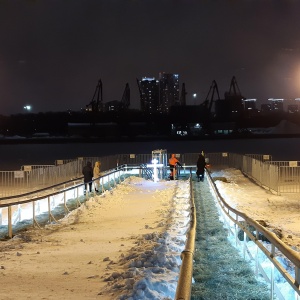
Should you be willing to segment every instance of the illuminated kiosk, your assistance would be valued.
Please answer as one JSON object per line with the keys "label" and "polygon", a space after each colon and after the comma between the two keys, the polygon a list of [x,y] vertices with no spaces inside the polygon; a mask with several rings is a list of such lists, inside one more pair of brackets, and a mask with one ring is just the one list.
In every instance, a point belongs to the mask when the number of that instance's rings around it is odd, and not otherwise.
{"label": "illuminated kiosk", "polygon": [[165,177],[167,173],[168,160],[167,157],[167,151],[164,149],[159,149],[157,150],[153,150],[152,153],[152,161],[151,159],[152,164],[147,164],[148,169],[149,168],[153,168],[153,178],[155,182],[158,181],[159,177],[161,179]]}

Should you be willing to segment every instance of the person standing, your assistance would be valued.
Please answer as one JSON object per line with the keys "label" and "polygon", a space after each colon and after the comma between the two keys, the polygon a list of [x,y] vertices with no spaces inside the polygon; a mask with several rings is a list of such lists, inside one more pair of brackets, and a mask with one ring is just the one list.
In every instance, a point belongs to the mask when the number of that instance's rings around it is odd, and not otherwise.
{"label": "person standing", "polygon": [[84,195],[86,195],[87,188],[89,185],[89,192],[93,191],[92,190],[92,187],[93,171],[92,165],[90,161],[88,161],[86,165],[87,166],[84,166],[82,170],[82,174],[84,175]]}
{"label": "person standing", "polygon": [[197,173],[198,182],[200,181],[204,181],[204,175],[206,163],[204,155],[204,154],[203,150],[201,154],[200,152],[197,162],[197,168],[196,175]]}
{"label": "person standing", "polygon": [[170,180],[174,180],[175,177],[176,179],[176,167],[177,165],[182,166],[179,161],[175,156],[175,154],[172,154],[169,160],[170,172]]}
{"label": "person standing", "polygon": [[100,169],[101,165],[100,161],[96,161],[94,166],[93,173],[94,182],[95,192],[99,193],[100,182],[100,178],[99,178],[101,174],[100,173]]}

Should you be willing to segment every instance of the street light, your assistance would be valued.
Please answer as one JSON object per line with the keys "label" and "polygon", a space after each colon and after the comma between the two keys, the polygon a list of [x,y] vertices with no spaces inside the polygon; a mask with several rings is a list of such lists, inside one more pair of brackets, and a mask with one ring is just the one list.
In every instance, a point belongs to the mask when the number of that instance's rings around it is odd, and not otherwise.
{"label": "street light", "polygon": [[27,111],[30,111],[31,109],[31,105],[27,105],[25,107],[24,105],[24,109]]}
{"label": "street light", "polygon": [[195,106],[196,104],[197,93],[193,93],[194,103]]}

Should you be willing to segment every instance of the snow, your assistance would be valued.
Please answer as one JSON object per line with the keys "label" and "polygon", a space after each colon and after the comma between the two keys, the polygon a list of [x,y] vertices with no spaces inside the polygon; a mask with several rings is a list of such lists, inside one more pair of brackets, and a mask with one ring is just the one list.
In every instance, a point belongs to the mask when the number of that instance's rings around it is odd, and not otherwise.
{"label": "snow", "polygon": [[[278,230],[281,232],[283,241],[295,250],[300,251],[300,193],[288,193],[281,195],[277,195],[253,183],[238,170],[236,169],[226,169],[224,170],[215,172],[211,175],[215,180],[216,185],[225,201],[232,207],[244,213],[254,220],[264,221],[269,230],[273,231]],[[223,181],[222,178],[226,178],[227,179]]]}
{"label": "snow", "polygon": [[[181,261],[180,256],[185,244],[190,218],[189,181],[185,180],[168,181],[162,180],[155,182],[132,176],[128,178],[114,189],[101,195],[93,196],[77,209],[71,212],[57,223],[48,225],[41,229],[30,229],[19,234],[12,239],[0,243],[0,276],[1,280],[0,299],[131,299],[174,299]],[[300,250],[300,194],[289,194],[278,196],[258,186],[244,176],[238,169],[226,169],[221,171],[215,171],[211,173],[219,190],[227,203],[233,207],[245,213],[255,220],[264,220],[271,229],[280,229],[283,236],[282,240],[296,250]],[[206,178],[204,183],[198,182],[194,184],[206,184]],[[11,288],[14,282],[16,288]]]}
{"label": "snow", "polygon": [[[212,176],[218,189],[221,193],[223,199],[233,208],[243,213],[262,224],[269,230],[275,233],[283,242],[291,247],[295,251],[300,252],[300,193],[288,193],[281,195],[277,195],[255,184],[242,174],[240,170],[231,168],[220,171],[213,172]],[[278,287],[284,299],[298,299],[294,291],[261,251],[259,257],[259,262],[262,267],[264,272],[271,278],[272,269],[274,271],[274,276],[277,288]],[[291,276],[295,276],[295,271],[290,261],[279,252],[275,259],[281,263]],[[253,258],[255,257],[257,248],[253,241],[248,241],[247,246]],[[234,245],[237,241],[231,235],[231,244]],[[265,243],[265,247],[271,251],[270,244]],[[242,246],[238,248],[242,256],[243,251]],[[255,270],[254,260],[248,262],[250,262]]]}
{"label": "snow", "polygon": [[[71,212],[57,224],[51,224],[40,230],[36,229],[23,232],[9,241],[0,243],[0,273],[1,281],[0,298],[11,299],[29,298],[34,299],[113,299],[174,299],[181,261],[180,255],[185,246],[186,234],[189,227],[190,204],[189,187],[189,181],[167,181],[155,182],[137,177],[130,177],[111,191],[107,191],[101,195],[92,197],[77,209]],[[11,289],[11,282],[18,282],[17,288]]]}

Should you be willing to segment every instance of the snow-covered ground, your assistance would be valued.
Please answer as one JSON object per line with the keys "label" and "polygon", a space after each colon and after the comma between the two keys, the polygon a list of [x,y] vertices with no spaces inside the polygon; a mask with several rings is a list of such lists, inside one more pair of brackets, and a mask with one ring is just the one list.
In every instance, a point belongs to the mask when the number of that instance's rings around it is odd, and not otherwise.
{"label": "snow-covered ground", "polygon": [[[300,193],[289,193],[279,196],[257,185],[242,174],[239,170],[230,168],[221,171],[213,172],[212,176],[224,200],[233,208],[246,214],[246,215],[264,225],[264,227],[274,233],[287,245],[297,252],[300,252]],[[291,300],[298,299],[295,292],[275,268],[274,276],[274,280],[284,299]],[[259,262],[267,275],[271,279],[272,264],[266,256],[261,252],[259,252]],[[277,259],[293,277],[295,275],[294,266],[282,255],[278,253]],[[257,247],[254,242],[248,240],[247,247],[254,258],[256,255]],[[229,238],[232,245],[236,244],[234,237],[230,236]],[[243,257],[243,248],[242,243],[238,249]],[[255,260],[250,261],[250,263],[255,270]],[[270,250],[270,245],[266,243],[264,246]]]}
{"label": "snow-covered ground", "polygon": [[[184,247],[189,221],[189,182],[180,180],[154,182],[136,177],[129,177],[112,191],[92,198],[79,208],[71,212],[57,224],[48,225],[45,229],[29,230],[21,233],[11,240],[0,243],[0,278],[1,282],[0,299],[137,299],[174,299],[180,264],[180,254]],[[254,219],[265,220],[271,228],[280,228],[285,242],[295,249],[300,249],[300,195],[277,196],[261,188],[243,176],[240,171],[232,169],[211,173],[222,195],[230,205],[244,212]],[[12,288],[11,282],[18,283]],[[220,179],[226,177],[226,182]],[[201,182],[194,184],[207,184]]]}
{"label": "snow-covered ground", "polygon": [[221,193],[224,199],[231,207],[243,212],[253,219],[264,221],[268,228],[277,232],[280,231],[281,239],[295,250],[300,251],[300,193],[287,193],[279,196],[253,183],[238,170],[236,169],[226,169],[224,170],[215,172],[211,175],[215,180],[218,189]]}
{"label": "snow-covered ground", "polygon": [[[44,230],[32,230],[21,233],[11,240],[0,243],[0,274],[1,280],[0,299],[127,299],[174,299],[181,261],[180,254],[185,245],[186,235],[190,219],[189,215],[190,209],[189,181],[163,181],[157,183],[137,177],[129,177],[112,191],[107,191],[100,196],[93,197],[78,209],[71,212],[57,224],[48,225]],[[13,289],[11,285],[13,281],[18,283]]]}

